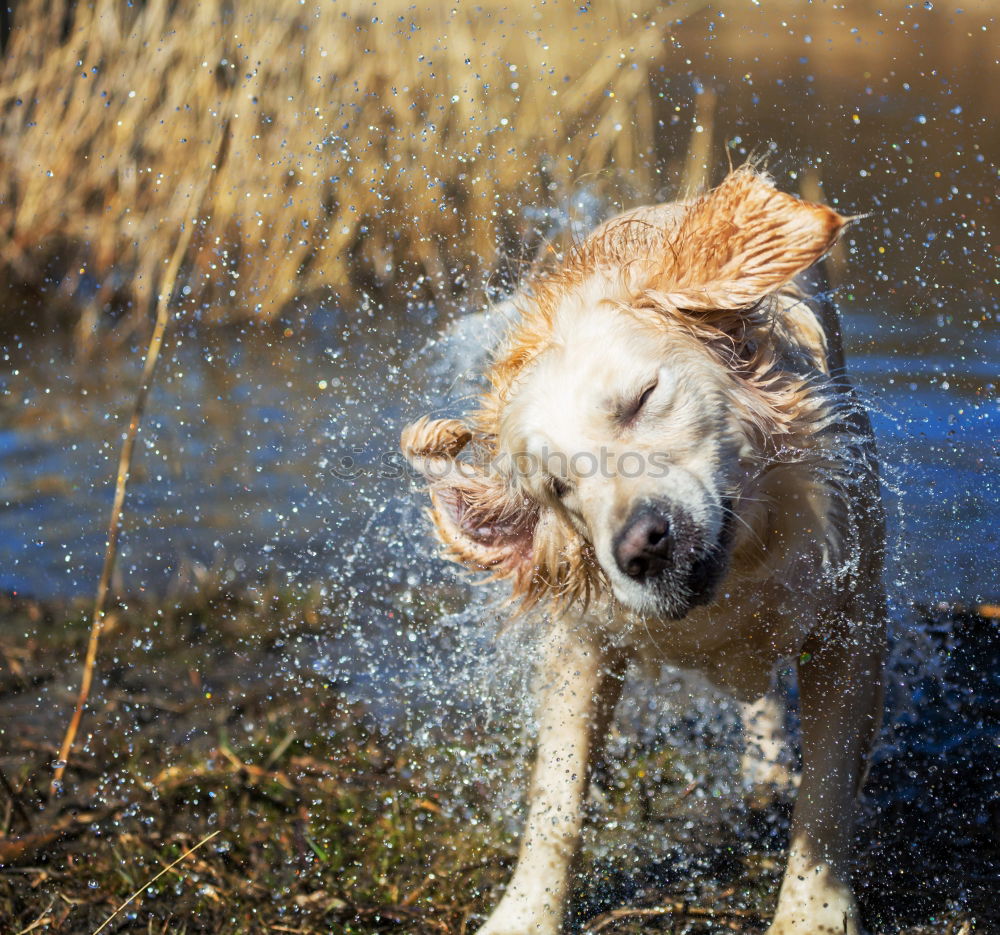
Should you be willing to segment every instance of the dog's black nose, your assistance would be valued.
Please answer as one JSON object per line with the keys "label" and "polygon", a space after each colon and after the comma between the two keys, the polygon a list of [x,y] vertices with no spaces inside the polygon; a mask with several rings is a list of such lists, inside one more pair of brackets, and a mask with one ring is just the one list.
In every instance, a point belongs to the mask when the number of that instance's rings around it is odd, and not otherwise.
{"label": "dog's black nose", "polygon": [[671,562],[673,550],[670,521],[667,516],[653,506],[643,506],[634,511],[613,543],[613,553],[618,568],[626,575],[639,581],[657,575]]}

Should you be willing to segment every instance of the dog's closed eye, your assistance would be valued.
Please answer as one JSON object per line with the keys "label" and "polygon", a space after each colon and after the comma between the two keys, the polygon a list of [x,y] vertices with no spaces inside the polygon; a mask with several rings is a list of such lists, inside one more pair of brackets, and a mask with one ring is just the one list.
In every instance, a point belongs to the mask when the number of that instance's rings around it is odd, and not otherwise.
{"label": "dog's closed eye", "polygon": [[639,415],[659,384],[659,380],[657,379],[643,389],[640,394],[630,401],[619,406],[616,414],[619,421],[623,424],[628,424],[634,421]]}

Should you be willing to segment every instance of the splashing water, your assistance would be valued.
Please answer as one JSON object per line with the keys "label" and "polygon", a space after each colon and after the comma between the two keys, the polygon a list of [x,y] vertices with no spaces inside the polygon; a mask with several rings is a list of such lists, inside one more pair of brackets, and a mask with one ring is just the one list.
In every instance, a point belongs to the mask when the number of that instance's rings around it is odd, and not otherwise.
{"label": "splashing water", "polygon": [[[288,680],[319,678],[365,706],[386,733],[432,745],[441,735],[460,736],[467,760],[487,764],[502,744],[525,744],[531,633],[502,630],[503,612],[494,590],[476,589],[436,555],[420,495],[397,453],[399,428],[417,414],[463,412],[475,390],[484,350],[496,340],[508,312],[369,300],[352,307],[310,307],[274,332],[247,328],[228,334],[178,332],[140,439],[142,454],[130,487],[118,592],[163,591],[196,582],[207,568],[231,586],[276,576],[287,586],[320,582],[328,614],[322,632],[289,636],[276,665]],[[915,826],[906,809],[921,810],[922,829],[947,825],[931,843],[948,859],[991,833],[997,818],[973,800],[988,798],[1000,768],[998,635],[972,617],[915,613],[912,607],[994,600],[1000,589],[1000,418],[996,387],[1000,342],[990,207],[995,178],[983,156],[983,129],[969,78],[960,67],[943,83],[887,76],[844,79],[840,100],[816,103],[815,67],[804,54],[779,74],[763,75],[752,61],[716,80],[726,85],[715,120],[739,157],[772,135],[781,145],[772,169],[782,187],[794,189],[806,169],[820,173],[826,195],[845,212],[875,211],[849,231],[839,289],[850,371],[873,415],[890,515],[889,588],[893,598],[894,654],[888,681],[891,716],[872,774],[872,796],[862,833],[864,867],[882,867]],[[0,378],[5,426],[0,433],[0,589],[46,596],[90,593],[97,577],[120,419],[122,388],[132,385],[134,364],[122,356],[103,368],[74,368],[66,337],[45,335],[5,342]],[[635,679],[622,706],[611,758],[669,752],[650,772],[695,791],[664,802],[650,780],[641,821],[624,810],[620,776],[611,765],[597,783],[610,833],[587,845],[609,867],[649,873],[650,885],[711,861],[696,845],[704,827],[745,821],[733,749],[735,712],[671,672],[654,683]],[[616,209],[618,197],[585,182],[558,210],[526,204],[518,223],[541,239],[588,225]],[[662,79],[659,152],[684,151],[697,96],[683,69]],[[477,780],[494,788],[494,820],[512,830],[519,786],[499,781],[483,766]],[[951,870],[957,902],[989,883],[988,873],[957,860]],[[664,173],[665,195],[674,195],[678,171]],[[861,129],[876,117],[880,132],[866,137]],[[899,900],[920,887],[898,884]],[[931,816],[946,803],[948,822]],[[948,876],[938,863],[926,873]]]}

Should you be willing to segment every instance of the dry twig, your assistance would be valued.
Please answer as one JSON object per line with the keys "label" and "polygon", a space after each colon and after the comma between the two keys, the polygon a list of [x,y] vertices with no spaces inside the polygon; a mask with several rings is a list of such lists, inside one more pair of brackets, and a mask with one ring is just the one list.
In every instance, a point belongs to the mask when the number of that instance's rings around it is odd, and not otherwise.
{"label": "dry twig", "polygon": [[[32,821],[30,812],[26,807],[19,792],[10,783],[2,769],[0,769],[0,787],[2,787],[9,799],[11,809],[17,812],[29,831],[32,829]],[[7,829],[6,824],[0,828],[0,834],[4,833]]]}
{"label": "dry twig", "polygon": [[182,855],[165,867],[124,901],[91,935],[97,935],[107,927],[119,913],[163,876],[208,842],[221,833],[221,828],[207,835],[186,851]]}
{"label": "dry twig", "polygon": [[100,637],[105,618],[105,606],[118,551],[118,544],[123,523],[123,506],[139,427],[143,416],[169,318],[170,301],[181,265],[188,248],[196,222],[195,215],[200,206],[211,174],[204,173],[191,203],[194,210],[182,227],[167,268],[157,300],[155,322],[145,357],[143,370],[133,407],[131,418],[120,452],[113,503],[109,523],[104,561],[95,597],[87,650],[76,704],[60,748],[50,790],[55,795],[59,789],[90,693]]}

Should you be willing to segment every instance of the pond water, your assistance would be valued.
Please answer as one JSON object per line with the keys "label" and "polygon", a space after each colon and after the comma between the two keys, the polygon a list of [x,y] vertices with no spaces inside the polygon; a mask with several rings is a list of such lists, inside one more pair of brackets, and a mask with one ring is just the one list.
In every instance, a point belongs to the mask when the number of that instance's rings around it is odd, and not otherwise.
{"label": "pond water", "polygon": [[[270,574],[296,583],[334,577],[375,592],[404,580],[433,553],[414,484],[396,455],[399,429],[410,419],[434,408],[463,406],[455,368],[477,359],[498,328],[477,312],[449,324],[431,308],[388,310],[371,308],[313,314],[307,321],[276,332],[183,333],[172,343],[150,403],[129,488],[119,574],[123,590],[160,589],[194,563],[246,581]],[[1000,340],[995,320],[965,307],[914,315],[886,295],[842,303],[851,371],[873,413],[885,474],[892,526],[890,576],[897,597],[921,602],[986,600],[996,597],[1000,551],[1000,411],[995,393]],[[138,352],[79,367],[62,337],[28,340],[8,350],[2,380],[4,425],[0,439],[0,587],[42,597],[92,592],[99,571],[118,449],[137,375]]]}

